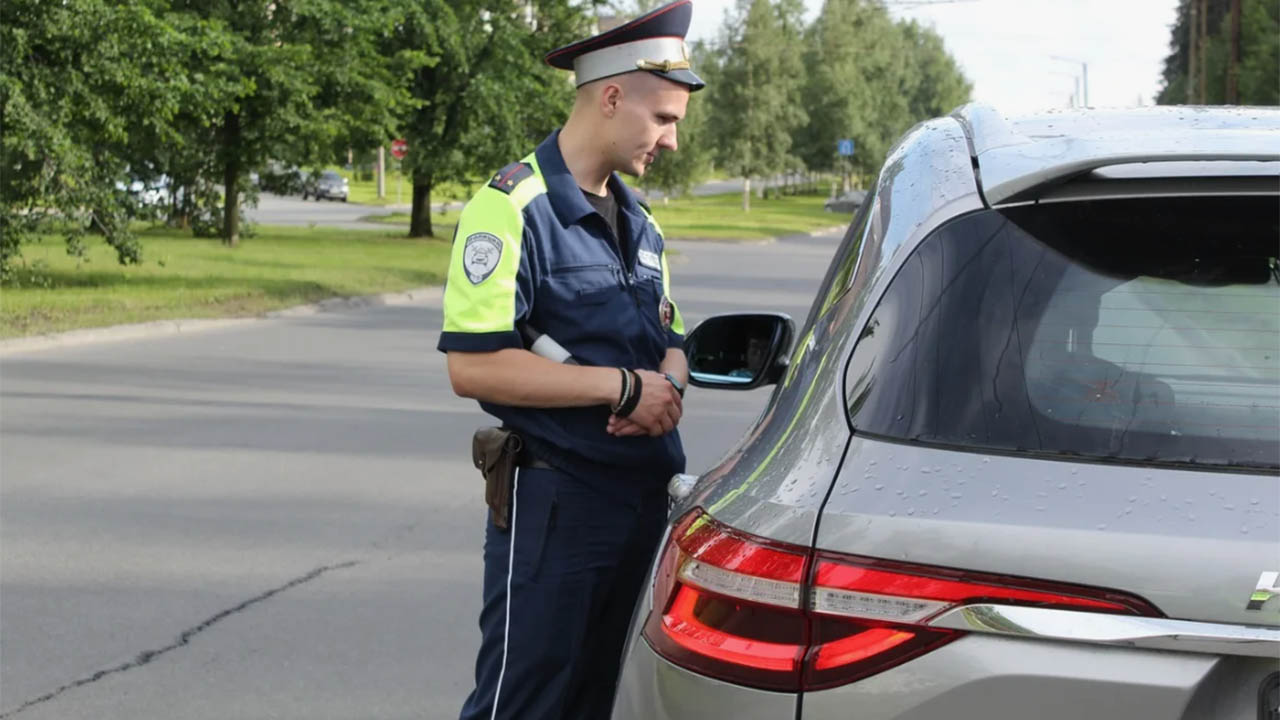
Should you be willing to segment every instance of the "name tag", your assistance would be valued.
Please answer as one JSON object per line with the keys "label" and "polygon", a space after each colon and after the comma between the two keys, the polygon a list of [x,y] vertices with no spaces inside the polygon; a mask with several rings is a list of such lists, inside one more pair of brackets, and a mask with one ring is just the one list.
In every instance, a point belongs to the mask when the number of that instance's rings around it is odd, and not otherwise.
{"label": "name tag", "polygon": [[640,264],[655,270],[661,271],[661,260],[658,254],[648,250],[641,249],[638,253],[638,260]]}

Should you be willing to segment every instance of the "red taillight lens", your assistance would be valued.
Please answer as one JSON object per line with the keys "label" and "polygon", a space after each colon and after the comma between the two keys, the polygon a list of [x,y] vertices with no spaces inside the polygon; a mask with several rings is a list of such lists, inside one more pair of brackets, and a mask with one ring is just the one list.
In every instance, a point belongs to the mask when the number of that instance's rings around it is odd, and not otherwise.
{"label": "red taillight lens", "polygon": [[830,687],[861,679],[933,650],[965,634],[926,625],[929,619],[954,606],[978,602],[1063,607],[1084,611],[1160,615],[1154,607],[1132,595],[1078,586],[831,554],[773,542],[733,530],[696,508],[677,522],[661,555],[655,577],[653,604],[643,634],[655,651],[674,663],[709,676],[754,687],[791,691]]}
{"label": "red taillight lens", "polygon": [[718,678],[755,687],[795,691],[799,689],[800,670],[807,648],[807,620],[801,609],[801,591],[809,553],[803,548],[774,544],[732,530],[696,509],[676,523],[660,558],[654,583],[653,604],[643,634],[657,652],[678,665]]}

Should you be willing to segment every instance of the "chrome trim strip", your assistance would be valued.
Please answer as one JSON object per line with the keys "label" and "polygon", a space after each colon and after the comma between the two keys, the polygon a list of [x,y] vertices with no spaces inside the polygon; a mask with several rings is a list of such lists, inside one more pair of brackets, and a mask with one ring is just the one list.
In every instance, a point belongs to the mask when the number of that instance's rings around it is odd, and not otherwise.
{"label": "chrome trim strip", "polygon": [[936,617],[927,625],[941,628],[1029,638],[1189,652],[1274,658],[1280,655],[1280,628],[1215,623],[1074,611],[1061,609],[979,604],[952,609]]}

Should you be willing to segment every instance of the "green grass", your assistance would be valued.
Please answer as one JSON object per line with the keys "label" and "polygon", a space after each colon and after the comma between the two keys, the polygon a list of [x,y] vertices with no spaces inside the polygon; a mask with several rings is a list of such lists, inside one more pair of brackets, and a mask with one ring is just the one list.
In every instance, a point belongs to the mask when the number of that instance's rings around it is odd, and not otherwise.
{"label": "green grass", "polygon": [[226,248],[218,240],[193,238],[186,232],[155,228],[141,233],[145,263],[139,266],[120,266],[110,248],[90,237],[88,256],[82,260],[67,256],[62,239],[51,236],[24,246],[13,276],[0,290],[0,338],[161,319],[247,316],[336,296],[352,296],[394,291],[442,283],[448,264],[452,226],[440,221],[435,228],[439,240],[406,239],[402,232],[356,231],[325,228],[258,226],[256,236],[243,239],[238,248]]}
{"label": "green grass", "polygon": [[752,197],[750,212],[742,212],[740,193],[673,200],[666,204],[658,201],[651,206],[654,215],[668,239],[701,240],[757,240],[802,233],[848,223],[851,215],[824,212],[825,196],[785,196],[768,200]]}
{"label": "green grass", "polygon": [[[740,193],[674,200],[665,205],[659,200],[651,208],[667,239],[696,240],[757,240],[802,233],[848,223],[850,215],[829,213],[823,210],[824,196],[790,196],[766,200],[753,197],[749,214],[742,211]],[[408,225],[410,218],[407,212],[365,215],[365,221],[395,225]],[[444,216],[451,223],[456,223],[457,211],[452,211]]]}
{"label": "green grass", "polygon": [[[412,201],[412,181],[408,176],[401,177],[392,160],[388,157],[386,188],[386,197],[378,199],[376,179],[366,180],[357,180],[353,172],[337,166],[328,167],[349,180],[349,202],[361,204],[380,206],[400,204],[409,205]],[[449,182],[433,187],[431,202],[436,203],[465,201],[472,196],[481,183],[478,179],[472,186]],[[397,194],[397,183],[399,179],[399,194]]]}

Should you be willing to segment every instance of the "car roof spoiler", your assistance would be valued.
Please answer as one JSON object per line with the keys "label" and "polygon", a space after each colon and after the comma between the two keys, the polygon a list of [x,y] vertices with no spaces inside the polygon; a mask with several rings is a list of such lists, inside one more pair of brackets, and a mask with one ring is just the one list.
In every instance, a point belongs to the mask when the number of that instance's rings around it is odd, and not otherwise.
{"label": "car roof spoiler", "polygon": [[[1247,186],[1254,191],[1280,192],[1280,114],[1278,108],[1210,108],[1167,106],[1117,110],[1073,110],[1009,119],[988,106],[969,104],[951,114],[964,128],[979,186],[988,207],[1038,200],[1049,194],[1064,199],[1060,186],[1082,178],[1092,182],[1109,181],[1111,185],[1142,177],[1149,187],[1172,174],[1186,187],[1188,178],[1230,178],[1222,187]],[[1159,162],[1160,169],[1139,166]]]}

